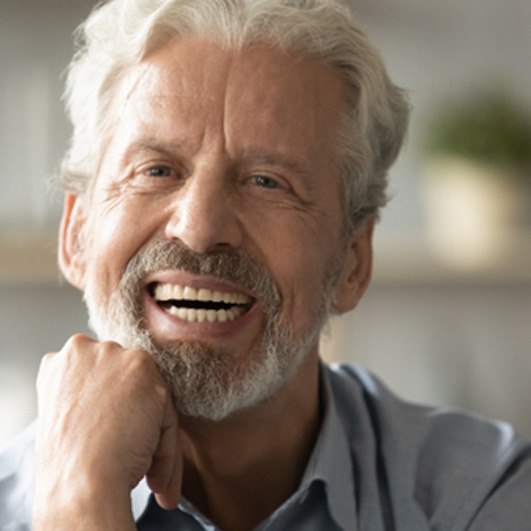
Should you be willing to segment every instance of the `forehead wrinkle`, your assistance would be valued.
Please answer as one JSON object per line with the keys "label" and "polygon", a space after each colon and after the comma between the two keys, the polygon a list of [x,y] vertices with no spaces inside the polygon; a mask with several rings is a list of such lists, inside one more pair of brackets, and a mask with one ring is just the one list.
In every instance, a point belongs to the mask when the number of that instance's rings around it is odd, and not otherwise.
{"label": "forehead wrinkle", "polygon": [[[122,79],[118,81],[118,90],[116,90],[114,97],[114,103],[119,97],[121,99],[121,103],[120,107],[122,111],[130,104],[131,100],[136,93],[140,84],[145,82],[145,78],[149,75],[151,69],[151,65],[142,62],[129,67],[124,73]],[[124,89],[127,92],[123,93]]]}
{"label": "forehead wrinkle", "polygon": [[[208,118],[198,140],[200,145],[216,145],[218,149],[226,151],[229,136],[228,101],[229,86],[233,77],[232,73],[238,54],[237,50],[231,49],[221,49],[219,44],[207,38],[199,36],[177,37],[166,45],[171,59],[171,66],[164,71],[163,81],[168,84],[175,76],[179,80],[173,91],[169,88],[167,93],[157,95],[157,99],[167,98],[192,99],[192,103],[197,103],[198,98],[201,104],[202,111],[207,113]],[[182,57],[183,49],[200,44],[198,57],[191,63],[189,57]],[[192,69],[201,75],[192,75],[193,85],[189,85],[188,77]],[[208,51],[214,45],[217,52],[214,57]]]}
{"label": "forehead wrinkle", "polygon": [[229,126],[230,126],[228,117],[230,116],[229,112],[230,100],[229,86],[230,82],[234,77],[233,71],[235,70],[236,50],[228,50],[226,56],[226,68],[223,70],[224,74],[224,78],[223,83],[219,85],[223,90],[223,94],[221,95],[223,103],[220,107],[219,125],[222,135],[220,142],[222,143],[221,148],[226,153],[228,153],[229,137],[230,133]]}

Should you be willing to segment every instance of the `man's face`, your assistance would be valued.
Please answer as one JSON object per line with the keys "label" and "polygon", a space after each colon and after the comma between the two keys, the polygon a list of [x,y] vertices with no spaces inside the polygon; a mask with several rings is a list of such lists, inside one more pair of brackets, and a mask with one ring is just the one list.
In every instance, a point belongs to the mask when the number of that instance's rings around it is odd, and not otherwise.
{"label": "man's face", "polygon": [[[307,352],[317,357],[318,330],[323,320],[327,299],[341,299],[347,265],[357,261],[343,235],[342,187],[337,167],[337,141],[343,101],[342,83],[338,75],[316,62],[292,57],[267,47],[257,47],[238,53],[196,37],[174,40],[128,71],[117,87],[113,103],[114,125],[86,205],[77,200],[65,216],[65,224],[83,251],[66,275],[85,292],[92,320],[101,339],[117,339],[126,346],[135,329],[166,357],[184,356],[194,359],[196,347],[204,363],[217,360],[206,381],[225,371],[221,379],[265,379],[257,367],[270,364],[264,351],[277,350],[277,372],[289,377]],[[263,385],[272,389],[283,383],[272,378]],[[167,371],[189,371],[181,366]],[[283,357],[294,359],[292,364],[283,362]]]}

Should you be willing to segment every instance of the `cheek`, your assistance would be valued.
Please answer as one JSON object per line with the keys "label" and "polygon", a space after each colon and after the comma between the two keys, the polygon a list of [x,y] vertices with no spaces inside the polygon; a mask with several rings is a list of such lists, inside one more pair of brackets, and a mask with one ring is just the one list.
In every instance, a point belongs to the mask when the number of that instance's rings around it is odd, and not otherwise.
{"label": "cheek", "polygon": [[336,265],[339,256],[337,252],[332,252],[332,246],[326,244],[321,234],[321,239],[317,239],[314,233],[307,237],[294,238],[285,236],[269,242],[271,252],[268,257],[267,264],[274,279],[280,288],[283,299],[283,306],[282,310],[283,318],[292,322],[298,330],[299,326],[316,313],[321,307],[325,284]]}
{"label": "cheek", "polygon": [[137,213],[152,211],[125,200],[118,203],[94,210],[89,220],[88,229],[89,240],[87,261],[89,274],[92,274],[92,281],[98,282],[102,289],[112,289],[119,283],[128,262],[145,243],[155,229],[156,221],[148,216],[141,216]]}

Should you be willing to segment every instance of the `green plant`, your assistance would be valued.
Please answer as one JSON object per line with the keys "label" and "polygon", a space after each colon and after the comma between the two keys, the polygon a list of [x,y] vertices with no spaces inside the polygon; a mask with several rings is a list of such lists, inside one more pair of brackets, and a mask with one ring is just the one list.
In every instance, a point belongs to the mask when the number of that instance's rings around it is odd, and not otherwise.
{"label": "green plant", "polygon": [[441,108],[429,127],[426,144],[427,153],[431,155],[451,155],[514,168],[531,179],[531,122],[521,109],[501,93],[488,93],[468,101],[450,104]]}

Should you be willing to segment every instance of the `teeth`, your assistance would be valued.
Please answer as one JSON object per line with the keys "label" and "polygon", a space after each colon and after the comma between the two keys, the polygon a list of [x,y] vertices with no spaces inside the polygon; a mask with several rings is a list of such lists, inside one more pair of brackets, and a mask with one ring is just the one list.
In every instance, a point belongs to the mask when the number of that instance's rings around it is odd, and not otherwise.
{"label": "teeth", "polygon": [[250,298],[241,293],[226,292],[214,291],[202,288],[198,290],[192,287],[169,284],[158,284],[155,289],[154,296],[155,300],[162,302],[172,300],[180,300],[221,302],[229,304],[246,304],[251,302]]}
{"label": "teeth", "polygon": [[189,287],[185,287],[182,291],[182,299],[189,300],[197,300],[197,290],[193,288]]}
{"label": "teeth", "polygon": [[234,320],[243,314],[245,310],[243,308],[235,307],[228,310],[223,309],[219,310],[209,310],[199,309],[179,308],[174,306],[170,306],[164,309],[164,310],[170,314],[182,320],[189,322],[208,322],[212,323],[217,322],[228,322]]}
{"label": "teeth", "polygon": [[222,309],[218,310],[197,308],[199,309],[181,307],[170,305],[164,305],[163,309],[172,315],[182,320],[189,322],[207,322],[211,323],[232,321],[241,316],[247,310],[242,306],[250,303],[251,299],[244,294],[240,293],[215,291],[203,288],[197,289],[187,286],[183,286],[172,284],[159,284],[155,287],[154,294],[155,301],[162,302],[184,300],[191,301],[212,302],[229,304],[234,306],[229,309]]}
{"label": "teeth", "polygon": [[210,290],[204,289],[199,289],[197,293],[197,300],[202,301],[208,301],[212,300],[211,298],[211,294]]}

